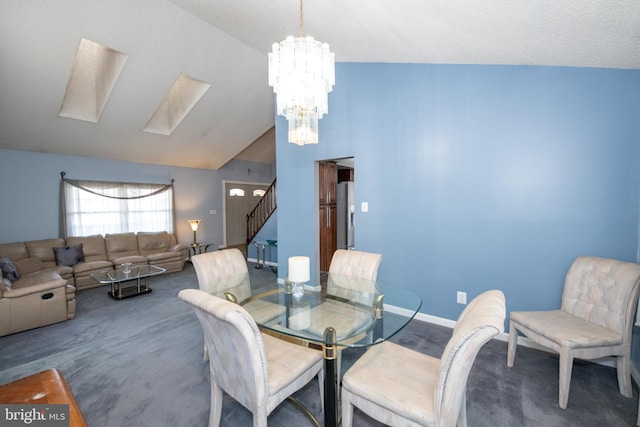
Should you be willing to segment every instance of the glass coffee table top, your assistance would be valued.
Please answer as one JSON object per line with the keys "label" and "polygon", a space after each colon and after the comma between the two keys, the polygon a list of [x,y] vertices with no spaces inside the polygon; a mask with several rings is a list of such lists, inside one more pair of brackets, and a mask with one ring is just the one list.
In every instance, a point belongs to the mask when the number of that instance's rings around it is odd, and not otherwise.
{"label": "glass coffee table top", "polygon": [[[111,290],[107,293],[115,299],[119,300],[134,296],[150,293],[152,290],[149,286],[149,277],[163,273],[167,270],[154,265],[124,265],[89,275],[94,280],[103,284],[111,284]],[[128,282],[134,282],[128,286],[123,285]]]}

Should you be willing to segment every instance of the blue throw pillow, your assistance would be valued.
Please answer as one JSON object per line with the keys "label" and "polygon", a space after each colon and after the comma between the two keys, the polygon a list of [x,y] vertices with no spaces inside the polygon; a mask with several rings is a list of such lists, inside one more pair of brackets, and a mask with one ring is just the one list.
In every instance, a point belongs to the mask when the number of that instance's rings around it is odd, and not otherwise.
{"label": "blue throw pillow", "polygon": [[9,280],[9,281],[14,282],[16,281],[21,277],[16,267],[12,261],[8,257],[4,256],[0,256],[0,268],[2,271],[2,276]]}
{"label": "blue throw pillow", "polygon": [[80,262],[84,261],[83,248],[83,244],[78,244],[78,245],[59,247],[55,247],[53,248],[56,264],[58,266],[62,265],[71,267]]}

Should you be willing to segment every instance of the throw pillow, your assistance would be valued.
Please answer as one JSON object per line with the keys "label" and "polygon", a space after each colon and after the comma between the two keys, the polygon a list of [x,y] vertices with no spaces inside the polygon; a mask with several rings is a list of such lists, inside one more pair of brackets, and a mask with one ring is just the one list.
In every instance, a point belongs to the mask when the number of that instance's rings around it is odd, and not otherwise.
{"label": "throw pillow", "polygon": [[6,278],[3,277],[0,281],[0,288],[3,292],[7,292],[12,290],[12,285],[11,281]]}
{"label": "throw pillow", "polygon": [[63,265],[72,267],[79,262],[84,261],[83,248],[83,244],[79,244],[77,245],[61,247],[55,247],[53,248],[56,264],[57,266]]}
{"label": "throw pillow", "polygon": [[8,257],[4,256],[0,256],[0,268],[2,271],[2,275],[10,281],[13,282],[17,281],[21,277],[16,267],[12,261]]}
{"label": "throw pillow", "polygon": [[15,264],[17,270],[20,274],[20,276],[45,269],[46,265],[37,257],[30,257],[26,258],[16,261]]}

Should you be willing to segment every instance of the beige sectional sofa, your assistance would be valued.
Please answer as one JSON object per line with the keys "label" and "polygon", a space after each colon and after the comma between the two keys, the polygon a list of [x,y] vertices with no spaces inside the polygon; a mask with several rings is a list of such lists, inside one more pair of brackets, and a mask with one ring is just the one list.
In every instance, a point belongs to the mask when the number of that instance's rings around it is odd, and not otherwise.
{"label": "beige sectional sofa", "polygon": [[88,236],[61,238],[0,244],[0,260],[8,260],[17,270],[18,279],[12,282],[4,278],[0,287],[0,336],[70,319],[75,316],[75,291],[103,285],[91,279],[90,275],[129,262],[135,265],[150,264],[164,268],[167,273],[182,270],[187,256],[188,245],[177,243],[175,236],[166,232],[138,232]]}

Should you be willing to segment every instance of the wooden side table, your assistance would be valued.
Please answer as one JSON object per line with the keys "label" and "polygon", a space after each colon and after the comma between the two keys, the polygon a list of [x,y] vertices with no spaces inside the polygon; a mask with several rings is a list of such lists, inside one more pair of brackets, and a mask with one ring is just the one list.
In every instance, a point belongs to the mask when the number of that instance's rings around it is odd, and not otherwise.
{"label": "wooden side table", "polygon": [[7,404],[43,405],[50,404],[69,404],[69,427],[87,427],[87,424],[73,395],[66,381],[58,369],[49,369],[15,381],[0,386],[0,403]]}

